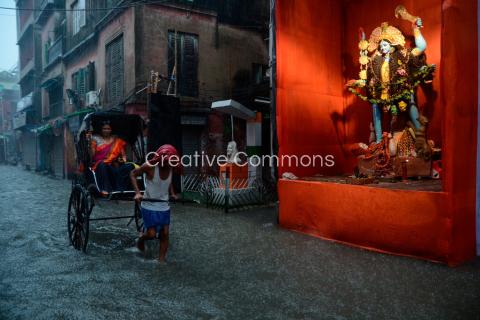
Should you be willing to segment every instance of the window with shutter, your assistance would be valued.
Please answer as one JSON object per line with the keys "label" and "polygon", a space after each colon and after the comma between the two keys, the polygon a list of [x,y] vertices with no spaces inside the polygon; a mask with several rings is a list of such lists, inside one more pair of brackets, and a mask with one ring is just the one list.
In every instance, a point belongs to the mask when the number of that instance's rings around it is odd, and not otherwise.
{"label": "window with shutter", "polygon": [[123,98],[124,74],[123,42],[123,38],[124,37],[120,36],[108,44],[106,48],[106,86],[107,102],[110,104],[116,104],[121,102]]}
{"label": "window with shutter", "polygon": [[48,89],[49,103],[49,116],[52,118],[57,117],[63,114],[63,85],[59,83],[54,85]]}
{"label": "window with shutter", "polygon": [[[175,58],[175,43],[176,41],[175,36],[175,32],[173,31],[169,31],[168,34],[168,77],[171,77],[175,64],[176,59]],[[177,32],[177,36],[178,38],[178,34]]]}
{"label": "window with shutter", "polygon": [[72,31],[73,35],[77,34],[80,30],[82,27],[86,25],[86,13],[85,0],[77,0],[72,6],[72,11],[73,9],[72,16],[73,14],[72,27]]}
{"label": "window with shutter", "polygon": [[72,91],[73,89],[76,93],[77,91],[77,73],[73,73],[72,76],[72,87],[71,85]]}
{"label": "window with shutter", "polygon": [[78,95],[80,100],[84,102],[85,100],[85,69],[81,69],[77,71],[77,86],[76,91]]}
{"label": "window with shutter", "polygon": [[95,73],[95,63],[90,61],[87,67],[87,75],[86,79],[87,92],[96,90]]}
{"label": "window with shutter", "polygon": [[73,74],[72,75],[72,88],[77,94],[80,101],[80,103],[85,102],[86,93],[88,89],[88,84],[87,79],[88,77],[87,72],[88,68],[89,67],[80,69]]}
{"label": "window with shutter", "polygon": [[[169,45],[168,46],[168,67],[169,75],[170,77],[176,62],[177,68],[177,94],[183,96],[194,97],[198,97],[198,35],[177,32],[175,38],[175,31],[169,31],[168,38]],[[177,54],[175,58],[175,50]]]}

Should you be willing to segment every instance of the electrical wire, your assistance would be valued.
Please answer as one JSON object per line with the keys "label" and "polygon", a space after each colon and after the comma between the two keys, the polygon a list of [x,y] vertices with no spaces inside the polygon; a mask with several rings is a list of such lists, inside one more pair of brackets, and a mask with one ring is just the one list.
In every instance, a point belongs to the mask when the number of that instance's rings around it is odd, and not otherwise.
{"label": "electrical wire", "polygon": [[119,10],[146,5],[151,4],[160,4],[168,2],[168,0],[141,0],[136,2],[119,6],[99,8],[94,8],[74,9],[52,8],[54,9],[30,8],[7,7],[0,6],[0,9],[6,10],[23,11],[47,11],[64,12],[87,11],[102,11]]}
{"label": "electrical wire", "polygon": [[[0,6],[0,10],[26,11],[37,12],[43,11],[48,12],[78,12],[76,11],[84,12],[107,11],[129,9],[127,8],[138,7],[146,5],[165,4],[169,3],[169,0],[138,0],[135,2],[118,6],[99,8],[70,9],[64,8],[49,8],[51,9],[43,8],[30,8],[8,7]],[[240,25],[237,27],[248,29],[261,29],[263,25]],[[184,8],[188,11],[192,9]],[[190,7],[193,8],[193,3]]]}

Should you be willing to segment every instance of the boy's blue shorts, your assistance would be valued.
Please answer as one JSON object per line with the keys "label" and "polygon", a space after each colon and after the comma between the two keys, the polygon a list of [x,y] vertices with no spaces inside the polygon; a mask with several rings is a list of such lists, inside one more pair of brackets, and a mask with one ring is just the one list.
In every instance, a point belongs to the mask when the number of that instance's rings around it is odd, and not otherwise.
{"label": "boy's blue shorts", "polygon": [[141,212],[143,220],[144,226],[144,231],[148,230],[150,228],[155,227],[157,232],[158,234],[164,225],[165,226],[170,224],[170,209],[165,211],[155,211],[146,209],[142,207],[141,208]]}

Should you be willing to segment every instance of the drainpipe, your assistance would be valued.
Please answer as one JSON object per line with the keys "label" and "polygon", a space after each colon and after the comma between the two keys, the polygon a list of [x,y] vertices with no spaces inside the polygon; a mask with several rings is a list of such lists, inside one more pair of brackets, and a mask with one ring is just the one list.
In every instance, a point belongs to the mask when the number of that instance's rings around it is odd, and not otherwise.
{"label": "drainpipe", "polygon": [[[479,128],[480,120],[480,113],[478,111],[477,128],[477,170],[476,193],[476,242],[477,256],[480,256],[480,126]],[[480,0],[477,0],[477,14],[480,13]],[[480,111],[480,96],[477,106],[478,110]],[[480,32],[480,24],[477,24],[478,32]],[[477,58],[480,63],[480,52]],[[478,90],[480,90],[480,82],[478,85]],[[480,65],[478,71],[480,74]]]}
{"label": "drainpipe", "polygon": [[[269,36],[269,50],[270,62],[269,60],[270,69],[271,105],[270,116],[271,138],[271,155],[278,155],[278,140],[277,133],[276,110],[276,74],[277,76],[276,67],[276,25],[275,16],[276,0],[270,0],[270,13]],[[278,168],[275,164],[271,169],[271,173],[274,181],[278,181]]]}
{"label": "drainpipe", "polygon": [[8,163],[7,152],[7,139],[5,134],[6,130],[5,128],[6,118],[6,113],[4,101],[3,96],[4,95],[0,96],[0,106],[2,109],[2,121],[1,125],[3,138],[4,150],[4,159],[6,164]]}

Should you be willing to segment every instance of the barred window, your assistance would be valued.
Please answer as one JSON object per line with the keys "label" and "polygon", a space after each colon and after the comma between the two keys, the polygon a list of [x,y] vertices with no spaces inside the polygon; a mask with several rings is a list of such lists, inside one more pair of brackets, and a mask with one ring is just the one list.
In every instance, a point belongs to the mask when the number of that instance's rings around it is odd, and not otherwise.
{"label": "barred window", "polygon": [[52,118],[60,116],[63,114],[63,85],[56,84],[48,90],[49,102],[49,116]]}
{"label": "barred window", "polygon": [[123,40],[123,36],[120,36],[111,42],[106,46],[106,96],[108,104],[116,104],[121,102],[123,98],[124,92],[124,59]]}
{"label": "barred window", "polygon": [[169,78],[172,74],[176,65],[177,94],[181,96],[196,97],[198,96],[198,35],[171,31],[168,32],[168,66]]}

